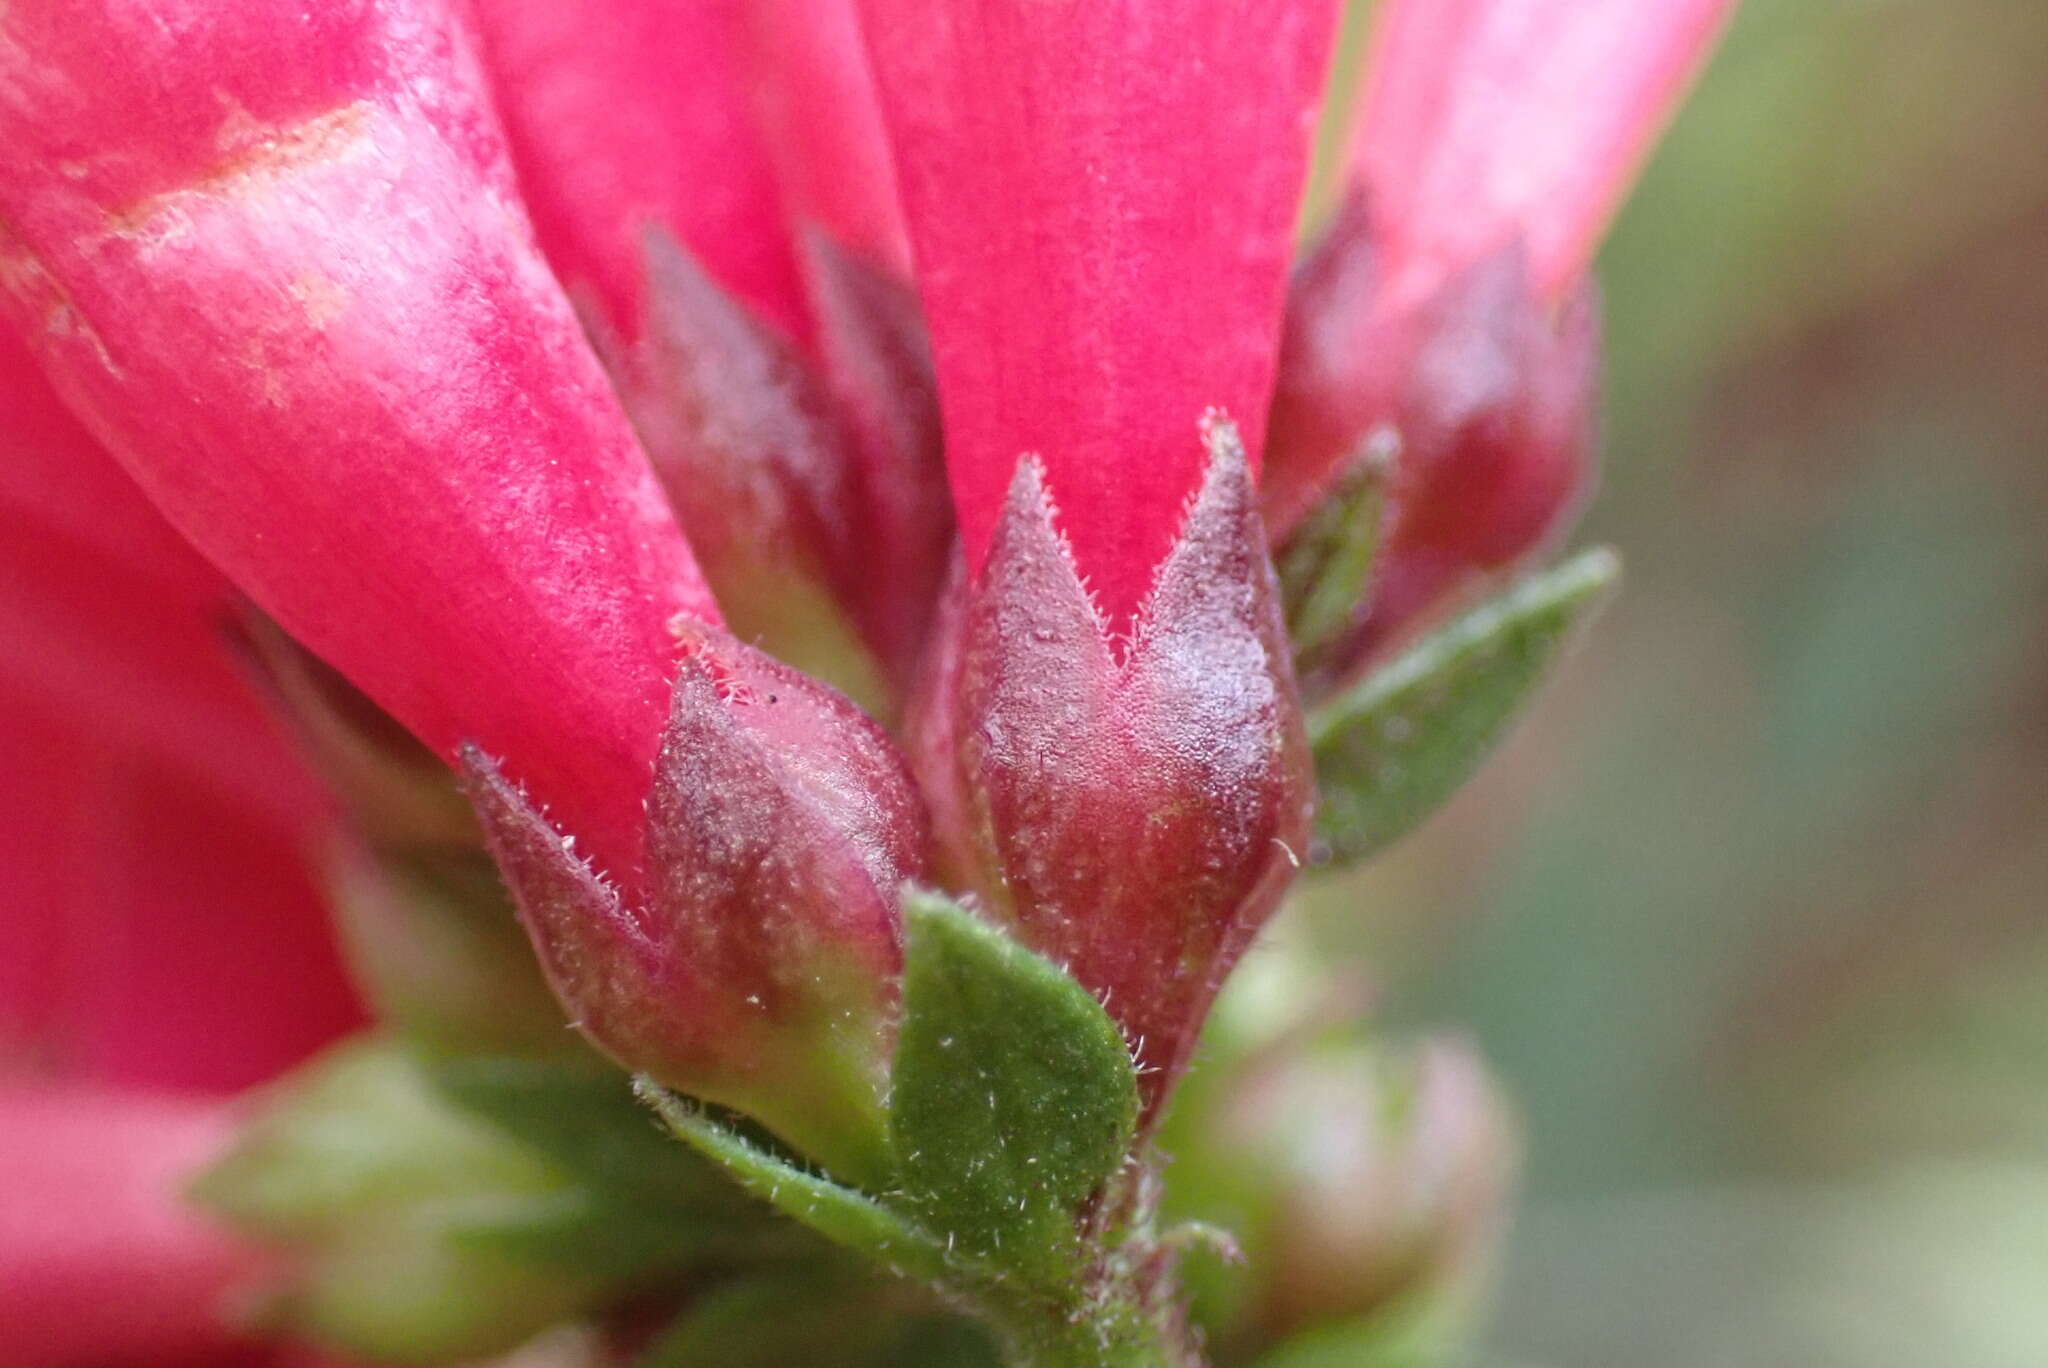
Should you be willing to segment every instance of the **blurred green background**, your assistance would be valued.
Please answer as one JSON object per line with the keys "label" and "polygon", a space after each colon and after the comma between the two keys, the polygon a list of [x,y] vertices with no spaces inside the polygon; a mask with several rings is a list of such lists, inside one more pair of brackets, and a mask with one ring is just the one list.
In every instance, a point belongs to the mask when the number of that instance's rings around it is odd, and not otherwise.
{"label": "blurred green background", "polygon": [[1644,180],[1604,254],[1610,372],[1605,486],[1578,539],[1616,543],[1630,564],[1625,589],[1511,744],[1452,808],[1386,861],[1313,899],[1317,935],[1375,966],[1393,1028],[1464,1028],[1477,1038],[1522,1109],[1528,1144],[1523,1205],[1502,1273],[1492,1344],[1513,1368],[2035,1368],[2048,1363],[2048,154],[2048,5],[2039,0],[1751,0]]}

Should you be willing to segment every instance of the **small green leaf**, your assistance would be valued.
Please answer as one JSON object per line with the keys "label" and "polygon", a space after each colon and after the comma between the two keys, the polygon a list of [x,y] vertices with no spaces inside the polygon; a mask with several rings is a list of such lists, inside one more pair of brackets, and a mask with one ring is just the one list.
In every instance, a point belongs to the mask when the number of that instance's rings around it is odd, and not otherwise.
{"label": "small green leaf", "polygon": [[531,1261],[465,1242],[461,1233],[480,1226],[526,1223],[574,1196],[571,1175],[505,1135],[448,1105],[410,1052],[372,1038],[337,1047],[268,1090],[230,1152],[196,1180],[193,1197],[228,1223],[286,1248],[292,1255],[266,1309],[273,1323],[380,1362],[435,1362],[507,1351],[537,1331],[598,1301],[604,1293],[590,1269]]}
{"label": "small green leaf", "polygon": [[1321,798],[1316,824],[1319,841],[1336,865],[1373,855],[1421,823],[1473,773],[1532,694],[1572,626],[1586,617],[1618,575],[1619,562],[1611,551],[1597,547],[1532,577],[1438,630],[1325,706],[1309,720]]}
{"label": "small green leaf", "polygon": [[450,1214],[444,1236],[455,1247],[534,1267],[553,1269],[612,1288],[632,1288],[710,1266],[726,1267],[764,1263],[827,1249],[808,1233],[779,1223],[696,1220],[664,1209],[630,1204],[580,1189],[514,1206]]}
{"label": "small green leaf", "polygon": [[674,1134],[732,1178],[745,1191],[834,1242],[883,1262],[902,1274],[936,1284],[945,1282],[950,1274],[942,1243],[866,1194],[798,1166],[763,1148],[707,1114],[700,1106],[642,1078],[636,1085],[639,1093]]}
{"label": "small green leaf", "polygon": [[774,1368],[803,1363],[856,1365],[876,1362],[896,1331],[890,1316],[879,1307],[875,1284],[800,1269],[724,1283],[693,1299],[647,1352],[634,1363],[634,1368]]}
{"label": "small green leaf", "polygon": [[1002,1368],[992,1341],[971,1320],[905,1301],[870,1279],[812,1267],[796,1267],[720,1284],[692,1299],[632,1368],[783,1368],[791,1364],[826,1364],[836,1368]]}
{"label": "small green leaf", "polygon": [[463,1110],[487,1122],[568,1170],[594,1190],[635,1202],[706,1217],[743,1216],[750,1208],[721,1173],[689,1148],[675,1145],[635,1096],[630,1076],[595,1058],[575,1062],[512,1057],[465,1056],[434,1061],[430,1074],[441,1092]]}
{"label": "small green leaf", "polygon": [[1369,590],[1385,519],[1387,481],[1401,450],[1397,433],[1383,426],[1369,434],[1332,489],[1291,535],[1277,554],[1275,564],[1288,630],[1302,671],[1313,670],[1327,650],[1346,634]]}
{"label": "small green leaf", "polygon": [[916,891],[907,898],[903,1014],[893,1074],[891,1128],[909,1206],[926,1226],[943,1233],[948,1248],[1017,1269],[1055,1276],[1076,1242],[1075,1217],[1082,1204],[1121,1164],[1132,1142],[1138,1104],[1135,1074],[1122,1034],[1092,996],[1064,972],[941,895]]}
{"label": "small green leaf", "polygon": [[402,1212],[453,1199],[519,1199],[556,1194],[568,1187],[568,1175],[493,1129],[444,1104],[410,1052],[371,1038],[343,1045],[317,1058],[270,1089],[228,1153],[200,1175],[193,1186],[194,1198],[236,1225],[285,1241],[324,1237],[353,1224],[367,1213]]}

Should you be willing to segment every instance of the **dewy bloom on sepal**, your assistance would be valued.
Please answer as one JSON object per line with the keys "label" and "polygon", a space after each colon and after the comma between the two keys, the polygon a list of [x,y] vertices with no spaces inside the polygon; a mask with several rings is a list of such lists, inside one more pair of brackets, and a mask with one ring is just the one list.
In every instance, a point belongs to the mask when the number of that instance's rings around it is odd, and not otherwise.
{"label": "dewy bloom on sepal", "polygon": [[980,584],[955,596],[920,729],[921,764],[940,819],[950,873],[979,892],[985,909],[1092,989],[1127,1033],[1155,1109],[1186,1061],[1214,993],[1289,884],[1306,843],[1311,790],[1307,751],[1246,460],[1233,428],[1218,420],[1208,433],[1208,472],[1125,640],[1119,639],[1087,592],[1034,458],[1020,462]]}
{"label": "dewy bloom on sepal", "polygon": [[626,1067],[703,1098],[743,1109],[848,1177],[882,1182],[889,1170],[881,1120],[900,957],[898,900],[905,882],[923,873],[927,835],[925,814],[895,747],[873,722],[837,694],[715,629],[690,629],[646,812],[647,890],[637,899],[604,882],[482,751],[466,750],[461,762],[491,848],[515,893],[550,980],[584,1033]]}
{"label": "dewy bloom on sepal", "polygon": [[1598,313],[1586,275],[1592,251],[1626,183],[1707,50],[1734,0],[1685,0],[1648,6],[1631,0],[1391,0],[1381,11],[1340,209],[1296,274],[1273,410],[1264,497],[1274,538],[1283,541],[1385,427],[1398,434],[1402,450],[1387,491],[1391,514],[1376,593],[1337,659],[1337,672],[1473,575],[1519,562],[1562,525],[1591,481],[1597,389]]}
{"label": "dewy bloom on sepal", "polygon": [[263,0],[231,5],[166,3],[11,5],[0,16],[0,299],[70,404],[179,528],[275,618],[445,756],[469,738],[500,757],[618,877],[639,878],[640,803],[657,743],[675,649],[666,624],[679,613],[714,622],[717,613],[633,435],[522,217],[508,161],[464,35],[442,6],[422,0],[357,0],[309,9]]}
{"label": "dewy bloom on sepal", "polygon": [[[957,878],[980,891],[988,911],[1098,994],[1131,1038],[1154,1111],[1184,1063],[1210,996],[1277,898],[1306,830],[1307,762],[1292,675],[1251,492],[1310,132],[1332,35],[1333,9],[1307,0],[931,7],[902,0],[865,0],[863,8],[933,343],[965,570],[938,634],[917,726],[920,761]],[[1245,442],[1217,414],[1252,417]]]}
{"label": "dewy bloom on sepal", "polygon": [[851,619],[873,559],[865,544],[875,532],[862,518],[854,437],[814,367],[795,347],[712,280],[693,256],[658,228],[649,228],[644,250],[648,295],[643,330],[633,343],[603,346],[619,389],[731,629],[794,665],[832,681],[871,707],[887,698],[878,667]]}

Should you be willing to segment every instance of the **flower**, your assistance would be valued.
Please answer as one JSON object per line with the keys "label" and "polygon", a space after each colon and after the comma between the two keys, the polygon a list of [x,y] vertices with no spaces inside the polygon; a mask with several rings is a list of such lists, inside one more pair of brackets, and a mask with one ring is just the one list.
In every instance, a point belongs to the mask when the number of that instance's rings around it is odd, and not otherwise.
{"label": "flower", "polygon": [[1590,481],[1597,380],[1598,312],[1586,278],[1592,251],[1632,174],[1706,53],[1734,0],[1683,0],[1646,6],[1619,0],[1393,0],[1381,9],[1348,155],[1346,199],[1297,273],[1273,412],[1265,504],[1276,538],[1284,540],[1384,427],[1398,435],[1402,450],[1388,483],[1392,508],[1375,592],[1339,662],[1339,672],[1474,573],[1515,564],[1561,524]]}
{"label": "flower", "polygon": [[927,426],[901,412],[930,389],[920,366],[894,363],[877,376],[874,329],[914,330],[915,323],[877,314],[872,275],[891,283],[908,270],[888,159],[852,13],[846,2],[660,5],[621,0],[571,10],[524,0],[487,0],[475,9],[512,152],[547,257],[590,323],[671,502],[733,631],[881,706],[883,661],[900,674],[923,619],[904,605],[931,598],[951,530],[947,510],[915,487],[934,484],[940,469]]}
{"label": "flower", "polygon": [[1295,216],[1333,27],[1329,5],[1290,0],[1234,4],[930,7],[905,0],[867,0],[864,9],[932,340],[964,566],[958,604],[940,633],[920,751],[955,870],[993,912],[1099,995],[1128,1032],[1155,1106],[1184,1064],[1211,994],[1275,903],[1307,831],[1306,746],[1252,495]]}
{"label": "flower", "polygon": [[[679,613],[715,623],[718,613],[603,375],[524,221],[504,150],[453,15],[436,4],[367,0],[303,13],[268,4],[47,6],[9,10],[4,159],[6,308],[74,410],[180,529],[279,622],[445,755],[467,739],[507,757],[605,865],[630,882],[638,877],[640,798],[656,747],[675,650],[666,625]],[[162,119],[134,121],[135,107],[164,110]]]}
{"label": "flower", "polygon": [[219,1319],[227,1301],[262,1278],[265,1260],[176,1201],[182,1179],[226,1145],[233,1119],[222,1105],[88,1087],[0,1083],[0,1176],[11,1196],[0,1218],[0,1327],[8,1364],[41,1365],[112,1361],[163,1362],[231,1351]]}
{"label": "flower", "polygon": [[315,867],[334,813],[231,657],[223,627],[233,616],[232,591],[176,536],[62,406],[10,334],[0,334],[0,422],[9,457],[0,473],[0,763],[17,781],[0,788],[0,1180],[12,1196],[0,1218],[0,1338],[6,1363],[162,1362],[175,1353],[229,1352],[222,1313],[267,1270],[264,1259],[177,1201],[181,1182],[229,1137],[228,1094],[271,1077],[361,1023],[363,1011],[339,964]]}
{"label": "flower", "polygon": [[[251,604],[453,766],[555,993],[597,1048],[664,1085],[745,1113],[836,1177],[881,1192],[895,1175],[889,1117],[906,886],[940,882],[1093,992],[1126,1036],[1150,1125],[1189,1059],[1212,997],[1295,876],[1314,795],[1294,658],[1267,547],[1323,501],[1382,427],[1403,441],[1379,588],[1358,609],[1339,670],[1472,574],[1523,557],[1584,485],[1595,374],[1587,258],[1623,183],[1727,5],[1388,0],[1340,213],[1298,264],[1295,229],[1336,15],[1331,0],[962,0],[603,0],[586,8],[507,0],[14,0],[0,20],[0,627],[0,757],[35,782],[0,791],[6,905],[55,911],[0,922],[0,1172],[79,1202],[90,1185],[113,1194],[67,1244],[50,1221],[1,1228],[0,1316],[45,1358],[157,1355],[220,1343],[211,1308],[262,1262],[177,1210],[168,1187],[223,1131],[222,1095],[281,1071],[361,1020],[325,929],[320,869],[357,820],[322,794],[226,644]],[[75,1314],[80,1289],[144,1250],[161,1275],[105,1325]],[[133,1137],[52,1157],[70,1135]]]}

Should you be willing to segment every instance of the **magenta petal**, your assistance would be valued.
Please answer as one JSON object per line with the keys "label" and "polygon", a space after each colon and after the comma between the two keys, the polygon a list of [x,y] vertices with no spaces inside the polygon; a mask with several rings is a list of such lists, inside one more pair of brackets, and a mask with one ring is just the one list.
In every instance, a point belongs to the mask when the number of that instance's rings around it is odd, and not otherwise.
{"label": "magenta petal", "polygon": [[62,533],[100,556],[183,587],[226,589],[218,574],[166,524],[126,474],[103,451],[66,408],[12,329],[0,324],[0,452],[0,526],[33,524]]}
{"label": "magenta petal", "polygon": [[525,196],[548,256],[569,287],[595,290],[615,329],[636,338],[644,307],[643,229],[657,223],[685,244],[718,283],[793,338],[807,333],[799,275],[786,231],[775,176],[756,128],[739,0],[476,0],[475,11]]}
{"label": "magenta petal", "polygon": [[1272,376],[1294,221],[1335,12],[1327,0],[1127,0],[1048,4],[1013,0],[862,0],[867,34],[891,134],[934,348],[954,493],[970,564],[978,574],[1019,456],[1038,454],[1062,531],[1107,617],[1122,625],[1143,597],[1205,467],[1199,424],[1216,409],[1244,424],[1247,448],[1257,452]]}
{"label": "magenta petal", "polygon": [[[0,692],[45,715],[66,717],[108,746],[177,766],[195,783],[254,809],[298,818],[324,803],[313,780],[287,751],[283,731],[266,713],[257,695],[228,652],[225,634],[232,621],[224,585],[218,600],[199,599],[45,529],[0,515]],[[31,791],[40,776],[24,773],[11,782]]]}
{"label": "magenta petal", "polygon": [[[0,1069],[16,1067],[112,1082],[213,1090],[237,1089],[264,1080],[362,1023],[362,1007],[340,964],[313,858],[323,830],[317,815],[253,807],[194,774],[125,745],[97,716],[52,717],[0,686],[0,766],[14,781],[0,791]],[[260,730],[217,742],[248,749],[245,769],[267,760],[281,784],[297,778],[275,740]]]}
{"label": "magenta petal", "polygon": [[1406,287],[1425,293],[1443,273],[1503,247],[1516,236],[1526,239],[1537,287],[1548,296],[1564,290],[1583,268],[1636,169],[1737,0],[1388,0],[1380,15],[1353,156],[1355,173],[1369,190],[1379,229],[1411,278]]}
{"label": "magenta petal", "polygon": [[896,277],[909,275],[910,255],[890,152],[853,0],[746,0],[761,126],[775,164],[790,219],[827,236],[838,248]]}
{"label": "magenta petal", "polygon": [[277,0],[133,3],[39,0],[0,10],[0,296],[70,404],[182,531],[284,625],[443,754],[469,738],[493,750],[609,866],[630,878],[638,868],[640,808],[666,707],[672,616],[716,617],[688,549],[564,297],[532,244],[474,62],[443,8],[422,0],[366,0],[313,7]]}
{"label": "magenta petal", "polygon": [[176,1356],[225,1349],[230,1341],[223,1316],[237,1291],[263,1272],[262,1260],[182,1205],[179,1187],[228,1142],[231,1120],[222,1104],[78,1087],[55,1088],[0,1083],[0,1297],[0,1364],[170,1363]]}

